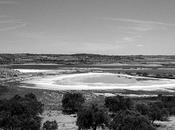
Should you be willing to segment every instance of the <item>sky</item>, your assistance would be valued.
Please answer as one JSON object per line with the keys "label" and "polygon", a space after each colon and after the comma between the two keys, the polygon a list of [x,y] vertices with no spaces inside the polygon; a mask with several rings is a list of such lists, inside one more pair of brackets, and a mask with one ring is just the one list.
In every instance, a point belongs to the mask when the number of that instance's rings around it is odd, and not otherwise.
{"label": "sky", "polygon": [[118,55],[175,55],[175,0],[0,0],[0,53],[51,53],[56,54],[89,53],[101,54]]}

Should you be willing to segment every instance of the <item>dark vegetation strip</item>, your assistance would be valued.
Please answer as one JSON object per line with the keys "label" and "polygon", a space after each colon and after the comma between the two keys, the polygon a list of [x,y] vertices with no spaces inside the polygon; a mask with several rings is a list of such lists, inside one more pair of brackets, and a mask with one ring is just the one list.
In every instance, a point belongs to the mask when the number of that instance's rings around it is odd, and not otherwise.
{"label": "dark vegetation strip", "polygon": [[[61,98],[61,102],[62,110],[64,114],[70,114],[74,113],[77,114],[77,121],[76,123],[79,129],[79,130],[93,128],[91,129],[96,130],[98,127],[107,128],[111,130],[141,130],[139,129],[146,130],[153,130],[157,127],[154,123],[155,120],[159,120],[163,121],[168,119],[169,116],[175,114],[175,96],[166,96],[159,94],[157,97],[131,98],[121,96],[107,97],[100,97],[88,99],[86,93],[80,92],[71,91],[69,92],[63,92],[63,97]],[[25,130],[32,130],[30,129],[38,130],[42,128],[45,130],[55,130],[59,127],[56,121],[46,121],[41,127],[41,119],[39,115],[43,112],[44,108],[43,103],[39,101],[37,97],[31,93],[27,94],[23,93],[23,96],[16,95],[11,97],[7,99],[0,99],[0,128],[7,130],[18,130],[16,129]],[[42,93],[38,92],[37,94]]]}

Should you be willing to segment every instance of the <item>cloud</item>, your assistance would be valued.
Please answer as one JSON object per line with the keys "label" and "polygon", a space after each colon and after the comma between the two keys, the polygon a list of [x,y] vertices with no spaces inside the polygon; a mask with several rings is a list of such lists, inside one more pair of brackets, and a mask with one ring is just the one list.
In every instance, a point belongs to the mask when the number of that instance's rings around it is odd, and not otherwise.
{"label": "cloud", "polygon": [[10,16],[4,15],[0,15],[0,18],[6,18]]}
{"label": "cloud", "polygon": [[130,37],[124,37],[122,40],[125,42],[132,42],[136,40],[137,38],[132,36]]}
{"label": "cloud", "polygon": [[143,42],[144,36],[150,35],[150,33],[154,33],[156,31],[161,31],[167,29],[169,29],[171,27],[175,27],[175,24],[162,22],[157,21],[139,20],[135,19],[119,18],[113,18],[106,17],[102,18],[99,19],[103,20],[108,21],[107,25],[108,23],[109,25],[109,21],[112,21],[112,23],[110,23],[115,25],[115,27],[111,29],[117,29],[116,32],[120,32],[120,35],[117,37],[116,38],[115,43],[120,45],[123,46],[132,45],[138,47],[143,47],[143,45],[137,43]]}
{"label": "cloud", "polygon": [[14,30],[20,28],[25,27],[27,24],[20,19],[11,18],[11,17],[5,15],[1,15],[0,18],[0,31],[5,31]]}
{"label": "cloud", "polygon": [[144,47],[144,45],[142,44],[136,44],[137,47]]}
{"label": "cloud", "polygon": [[101,18],[101,19],[109,21],[113,21],[119,23],[117,26],[119,26],[118,28],[125,31],[125,32],[134,33],[132,34],[136,33],[139,33],[146,32],[154,30],[164,30],[169,28],[170,27],[175,27],[175,24],[168,23],[156,21],[147,21],[134,19],[120,18],[112,18],[104,17],[106,18]]}
{"label": "cloud", "polygon": [[4,31],[15,30],[19,28],[25,27],[26,25],[26,23],[21,23],[23,22],[20,23],[16,24],[18,23],[14,23],[17,25],[13,25],[5,27],[1,27],[0,30],[0,31]]}
{"label": "cloud", "polygon": [[145,24],[149,25],[147,24],[158,25],[171,26],[175,26],[175,24],[161,22],[157,21],[153,21],[139,20],[134,19],[120,18],[101,18],[105,20],[116,21],[125,22],[137,24]]}
{"label": "cloud", "polygon": [[0,24],[4,24],[17,23],[24,23],[17,20],[0,20]]}
{"label": "cloud", "polygon": [[119,44],[125,44],[138,42],[140,39],[141,38],[143,37],[140,35],[129,35],[131,36],[125,36],[117,39],[119,40],[116,40],[116,43]]}
{"label": "cloud", "polygon": [[15,1],[11,1],[5,0],[7,1],[3,0],[3,1],[0,0],[0,4],[17,4],[17,2]]}

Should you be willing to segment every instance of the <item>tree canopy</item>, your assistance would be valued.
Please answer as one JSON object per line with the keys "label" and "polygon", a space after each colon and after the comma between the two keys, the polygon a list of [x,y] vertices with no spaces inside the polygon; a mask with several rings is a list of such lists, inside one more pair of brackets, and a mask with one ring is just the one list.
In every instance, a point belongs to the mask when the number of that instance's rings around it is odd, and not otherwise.
{"label": "tree canopy", "polygon": [[62,102],[63,112],[73,114],[71,113],[75,113],[79,111],[78,110],[81,108],[82,104],[86,101],[85,100],[84,96],[80,93],[65,93],[63,96]]}
{"label": "tree canopy", "polygon": [[131,99],[129,98],[128,98],[121,96],[116,96],[112,97],[106,97],[105,100],[105,106],[110,109],[108,110],[112,112],[117,112],[121,110],[132,109],[133,107],[133,103]]}
{"label": "tree canopy", "polygon": [[139,113],[134,111],[129,110],[126,110],[122,111],[117,112],[117,114],[116,115],[110,124],[110,129],[113,130],[155,130],[155,129],[147,118]]}
{"label": "tree canopy", "polygon": [[139,103],[135,105],[136,111],[137,111],[141,114],[144,115],[148,115],[150,107],[149,109],[149,105],[148,105],[145,103]]}
{"label": "tree canopy", "polygon": [[169,114],[167,110],[164,106],[162,102],[153,102],[155,103],[150,103],[149,112],[148,114],[149,118],[152,122],[152,124],[155,120],[159,120],[162,121],[167,120]]}
{"label": "tree canopy", "polygon": [[108,115],[104,108],[99,106],[97,105],[99,104],[91,104],[87,106],[85,106],[78,112],[77,117],[77,124],[79,128],[79,130],[82,129],[88,129],[93,128],[91,129],[96,130],[97,127],[102,127],[102,128],[108,125]]}
{"label": "tree canopy", "polygon": [[29,130],[39,130],[41,122],[41,117],[40,119],[39,114],[41,114],[43,110],[43,104],[36,99],[35,95],[31,94],[28,94],[23,97],[17,95],[12,98],[13,99],[5,100],[1,100],[0,103],[0,128],[2,128],[6,130],[12,129]]}

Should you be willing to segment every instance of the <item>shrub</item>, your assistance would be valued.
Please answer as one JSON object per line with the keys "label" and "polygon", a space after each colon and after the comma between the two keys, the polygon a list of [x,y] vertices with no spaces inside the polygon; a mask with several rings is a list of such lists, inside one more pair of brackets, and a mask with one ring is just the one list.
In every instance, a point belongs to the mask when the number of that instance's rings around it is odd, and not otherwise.
{"label": "shrub", "polygon": [[168,111],[170,115],[175,115],[175,96],[162,96],[160,97],[159,95],[160,100],[162,101],[164,106]]}
{"label": "shrub", "polygon": [[79,130],[82,129],[88,129],[93,128],[91,129],[96,130],[97,127],[102,127],[102,128],[108,125],[108,115],[104,108],[102,107],[100,107],[96,104],[92,104],[88,106],[84,106],[78,113],[77,118],[77,124],[79,128]]}
{"label": "shrub", "polygon": [[69,114],[70,112],[70,114],[78,112],[78,109],[80,109],[85,100],[85,99],[81,93],[67,93],[63,95],[62,103],[63,111],[64,112]]}
{"label": "shrub", "polygon": [[132,109],[133,107],[133,103],[131,99],[130,98],[126,98],[122,96],[116,96],[112,97],[106,97],[105,100],[105,105],[108,109],[109,107],[109,111],[114,112],[114,113],[120,111],[121,110]]}
{"label": "shrub", "polygon": [[153,102],[155,103],[151,103],[150,106],[148,115],[150,120],[152,121],[152,124],[155,120],[159,120],[162,121],[167,120],[168,116],[168,112],[166,108],[165,109],[162,102]]}
{"label": "shrub", "polygon": [[43,110],[43,106],[36,98],[34,94],[35,100],[30,98],[28,98],[27,94],[25,97],[21,97],[17,95],[12,98],[13,99],[5,100],[1,100],[0,103],[0,128],[7,129],[13,129],[30,130],[39,130],[41,121],[41,119],[39,116],[39,114],[41,114]]}
{"label": "shrub", "polygon": [[137,110],[140,114],[144,115],[148,115],[149,111],[149,106],[147,104],[143,103],[138,103],[140,104],[136,104],[135,106],[136,112]]}
{"label": "shrub", "polygon": [[110,129],[113,130],[155,130],[155,129],[147,118],[139,113],[134,111],[129,110],[126,110],[122,111],[117,112],[117,114],[116,115],[110,124]]}
{"label": "shrub", "polygon": [[55,120],[53,121],[46,121],[43,125],[43,130],[57,130],[58,126],[56,121]]}

